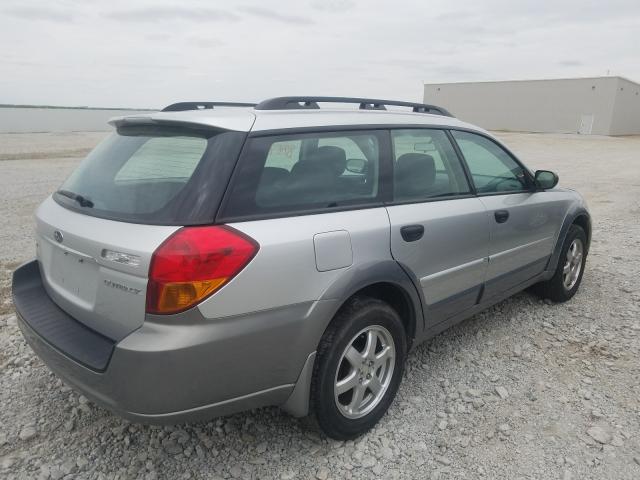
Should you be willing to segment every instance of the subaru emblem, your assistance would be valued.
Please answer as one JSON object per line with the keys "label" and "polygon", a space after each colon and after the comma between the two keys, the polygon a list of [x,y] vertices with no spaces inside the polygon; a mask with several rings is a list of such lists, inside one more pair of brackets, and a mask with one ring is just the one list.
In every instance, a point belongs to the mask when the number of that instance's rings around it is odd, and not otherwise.
{"label": "subaru emblem", "polygon": [[60,231],[56,230],[53,234],[54,239],[59,243],[62,243],[63,239],[63,235]]}

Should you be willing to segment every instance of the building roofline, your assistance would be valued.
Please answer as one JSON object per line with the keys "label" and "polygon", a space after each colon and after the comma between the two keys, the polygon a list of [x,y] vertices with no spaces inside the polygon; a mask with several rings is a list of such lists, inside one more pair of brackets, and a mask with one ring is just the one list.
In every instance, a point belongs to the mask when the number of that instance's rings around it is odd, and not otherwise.
{"label": "building roofline", "polygon": [[502,83],[529,82],[567,81],[584,80],[616,79],[623,80],[634,84],[640,87],[640,83],[618,75],[612,75],[608,76],[580,77],[547,78],[539,79],[520,79],[498,80],[476,81],[441,82],[430,82],[424,81],[424,85],[440,85],[463,84],[479,84]]}

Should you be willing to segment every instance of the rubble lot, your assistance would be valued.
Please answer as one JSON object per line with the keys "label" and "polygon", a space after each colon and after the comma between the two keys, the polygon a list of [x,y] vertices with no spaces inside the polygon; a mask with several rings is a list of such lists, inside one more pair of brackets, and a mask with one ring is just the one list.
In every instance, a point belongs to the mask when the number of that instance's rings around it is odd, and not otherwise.
{"label": "rubble lot", "polygon": [[261,409],[204,423],[159,427],[131,424],[94,405],[62,383],[31,352],[17,328],[10,296],[11,269],[33,255],[32,212],[40,201],[53,190],[79,161],[75,156],[97,142],[104,133],[0,135],[0,206],[1,210],[0,281],[0,479],[73,478],[204,478],[292,478],[548,479],[640,479],[640,247],[640,137],[613,138],[589,136],[498,133],[529,165],[558,171],[562,185],[579,188],[591,206],[594,222],[593,241],[582,286],[575,298],[567,304],[550,305],[525,292],[499,304],[416,348],[411,354],[399,393],[388,413],[374,430],[355,442],[336,442],[321,436],[306,419],[293,419],[276,408]]}

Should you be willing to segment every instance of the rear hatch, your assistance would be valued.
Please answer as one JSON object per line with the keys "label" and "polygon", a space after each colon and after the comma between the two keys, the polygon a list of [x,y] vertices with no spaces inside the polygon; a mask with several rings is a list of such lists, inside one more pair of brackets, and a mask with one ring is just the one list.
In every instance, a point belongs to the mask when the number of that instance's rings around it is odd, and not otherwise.
{"label": "rear hatch", "polygon": [[56,192],[40,206],[36,213],[37,256],[45,288],[56,304],[76,319],[96,331],[117,341],[142,325],[145,317],[146,288],[150,262],[153,253],[168,237],[182,226],[211,224],[245,137],[245,133],[198,127],[150,124],[122,124],[88,156]]}

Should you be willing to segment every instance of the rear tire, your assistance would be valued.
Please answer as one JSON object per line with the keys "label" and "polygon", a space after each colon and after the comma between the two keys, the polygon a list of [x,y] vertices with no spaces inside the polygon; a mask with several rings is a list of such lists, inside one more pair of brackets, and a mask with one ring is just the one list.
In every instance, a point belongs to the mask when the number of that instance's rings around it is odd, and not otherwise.
{"label": "rear tire", "polygon": [[406,333],[399,314],[384,301],[368,297],[356,297],[343,307],[332,321],[321,339],[314,368],[311,390],[311,404],[319,426],[327,436],[339,440],[354,439],[372,428],[385,413],[396,395],[403,373],[407,350]]}
{"label": "rear tire", "polygon": [[574,224],[570,228],[564,241],[554,276],[549,280],[535,285],[534,289],[536,293],[543,297],[559,303],[568,301],[574,296],[580,285],[584,271],[587,254],[587,238],[583,229],[579,226]]}

